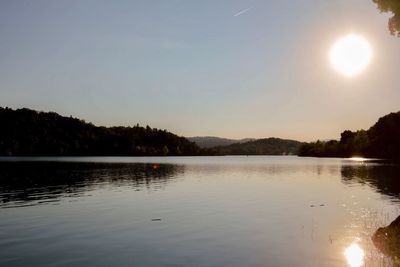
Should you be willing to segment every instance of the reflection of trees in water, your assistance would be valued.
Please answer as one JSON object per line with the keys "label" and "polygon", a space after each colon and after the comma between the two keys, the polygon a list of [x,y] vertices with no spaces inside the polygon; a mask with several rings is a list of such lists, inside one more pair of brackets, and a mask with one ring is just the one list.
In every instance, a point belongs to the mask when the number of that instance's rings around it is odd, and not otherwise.
{"label": "reflection of trees in water", "polygon": [[52,162],[0,162],[0,206],[17,205],[33,205],[53,200],[57,200],[62,197],[69,197],[78,196],[88,191],[107,185],[111,185],[116,187],[123,186],[130,186],[136,190],[146,189],[156,190],[161,188],[176,178],[178,174],[184,171],[183,166],[169,164],[119,163],[86,163]]}
{"label": "reflection of trees in water", "polygon": [[400,197],[400,165],[363,165],[359,166],[343,166],[341,170],[341,174],[343,182],[348,183],[358,182],[359,183],[367,183],[375,189],[380,193],[393,197]]}

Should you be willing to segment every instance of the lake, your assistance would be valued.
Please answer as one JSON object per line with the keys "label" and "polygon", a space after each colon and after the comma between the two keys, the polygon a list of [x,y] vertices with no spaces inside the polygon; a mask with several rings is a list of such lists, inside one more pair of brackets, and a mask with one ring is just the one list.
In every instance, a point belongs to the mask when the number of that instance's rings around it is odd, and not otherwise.
{"label": "lake", "polygon": [[0,266],[362,266],[390,266],[390,260],[377,251],[371,241],[371,236],[377,228],[388,224],[399,215],[400,170],[398,166],[372,161],[269,156],[234,156],[228,157],[114,157],[26,158],[0,158]]}

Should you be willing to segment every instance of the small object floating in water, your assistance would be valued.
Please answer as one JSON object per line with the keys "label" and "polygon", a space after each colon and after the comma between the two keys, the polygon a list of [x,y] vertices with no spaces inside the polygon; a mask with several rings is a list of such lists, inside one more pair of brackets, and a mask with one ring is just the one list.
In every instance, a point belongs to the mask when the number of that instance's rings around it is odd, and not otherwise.
{"label": "small object floating in water", "polygon": [[[312,204],[311,203],[310,207],[316,207],[316,205]],[[325,204],[321,204],[318,206],[322,206],[320,207],[325,206]]]}
{"label": "small object floating in water", "polygon": [[155,218],[150,221],[162,221],[162,219],[160,218]]}
{"label": "small object floating in water", "polygon": [[160,168],[160,165],[158,164],[153,164],[152,167],[155,171],[156,170]]}

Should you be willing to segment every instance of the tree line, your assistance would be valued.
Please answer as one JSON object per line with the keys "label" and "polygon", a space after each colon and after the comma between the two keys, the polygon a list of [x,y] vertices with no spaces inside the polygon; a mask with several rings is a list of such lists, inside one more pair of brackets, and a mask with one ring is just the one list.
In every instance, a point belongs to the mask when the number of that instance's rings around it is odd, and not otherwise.
{"label": "tree line", "polygon": [[200,155],[208,152],[198,147],[195,143],[188,141],[185,137],[180,137],[165,130],[156,129],[148,126],[144,127],[137,125],[133,127],[100,127],[72,117],[65,117],[53,112],[39,112],[24,108],[15,110],[8,108],[0,108],[0,156],[129,156]]}
{"label": "tree line", "polygon": [[263,139],[259,139],[246,142],[238,143],[231,144],[226,146],[220,146],[212,148],[214,154],[221,155],[296,155],[302,143],[294,140],[289,140],[277,138],[265,138]]}
{"label": "tree line", "polygon": [[358,156],[374,158],[400,159],[400,112],[396,113],[391,113],[379,119],[372,127],[367,130],[359,130],[354,132],[347,130],[342,132],[340,140],[320,141],[304,144],[299,148],[299,156],[333,157],[347,157]]}

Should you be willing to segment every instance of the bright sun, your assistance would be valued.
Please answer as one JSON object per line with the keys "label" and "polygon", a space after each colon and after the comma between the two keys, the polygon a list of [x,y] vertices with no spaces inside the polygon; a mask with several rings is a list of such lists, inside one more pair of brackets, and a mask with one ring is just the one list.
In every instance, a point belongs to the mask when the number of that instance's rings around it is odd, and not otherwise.
{"label": "bright sun", "polygon": [[341,38],[333,44],[329,53],[330,61],[335,70],[347,76],[353,76],[358,74],[366,68],[370,62],[372,57],[372,49],[368,41],[363,37],[359,35],[354,34],[350,34]]}

